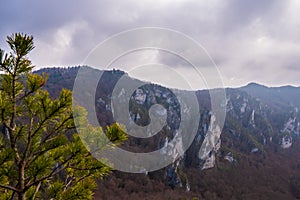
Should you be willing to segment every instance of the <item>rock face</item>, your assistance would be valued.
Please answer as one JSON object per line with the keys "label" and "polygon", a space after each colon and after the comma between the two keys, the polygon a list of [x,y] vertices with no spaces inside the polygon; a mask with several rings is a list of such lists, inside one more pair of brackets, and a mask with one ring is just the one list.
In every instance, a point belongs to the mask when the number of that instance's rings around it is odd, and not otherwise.
{"label": "rock face", "polygon": [[[237,89],[226,89],[226,118],[223,130],[215,123],[215,115],[211,112],[210,97],[208,91],[197,91],[196,94],[198,98],[200,111],[195,118],[199,119],[198,129],[191,145],[181,157],[183,151],[182,140],[183,132],[178,133],[178,127],[181,121],[182,113],[194,112],[189,105],[180,105],[179,101],[170,89],[154,84],[144,83],[130,95],[128,120],[132,122],[126,127],[130,130],[134,126],[145,126],[151,123],[152,117],[160,119],[156,121],[162,129],[155,135],[146,131],[149,138],[140,138],[130,137],[121,148],[135,152],[147,152],[167,147],[159,153],[177,158],[171,165],[163,169],[165,183],[172,188],[181,187],[188,191],[193,187],[185,174],[192,168],[196,168],[198,173],[226,164],[238,166],[241,158],[256,156],[268,156],[267,150],[275,155],[279,152],[294,148],[294,142],[298,140],[300,133],[300,89],[291,87],[269,88],[256,84],[250,84],[245,87]],[[116,110],[112,103],[114,97],[120,104],[128,104],[127,100],[121,97],[127,92],[121,88],[115,97],[112,94],[115,85],[121,77],[126,76],[125,72],[117,71],[107,71],[99,82],[95,104],[98,119],[103,127],[114,122],[113,114]],[[68,69],[43,69],[36,73],[51,73],[46,87],[50,92],[54,97],[61,86],[65,86],[71,90],[78,68]],[[161,106],[161,109],[157,109],[151,114],[151,107],[156,104]],[[176,145],[170,145],[170,140],[176,140]],[[142,83],[127,76],[127,81],[135,81]],[[57,85],[57,80],[68,82]]]}
{"label": "rock face", "polygon": [[[183,156],[178,156],[183,152],[182,141],[182,133],[178,134],[176,131],[180,123],[181,111],[190,112],[190,108],[185,105],[181,105],[173,94],[166,88],[156,85],[148,84],[135,90],[131,98],[130,115],[135,123],[141,125],[146,125],[150,122],[148,113],[150,109],[154,104],[161,104],[165,109],[155,111],[157,116],[166,116],[166,124],[160,133],[160,137],[155,138],[150,142],[146,143],[142,146],[150,149],[166,147],[160,153],[177,159],[165,169],[165,176],[166,184],[173,188],[178,187],[189,188],[188,182],[182,172],[189,167],[195,167],[201,170],[207,170],[215,167],[218,162],[228,162],[235,165],[239,163],[235,157],[234,152],[250,153],[254,155],[263,153],[266,146],[275,145],[285,149],[292,147],[293,138],[299,135],[299,118],[297,109],[286,106],[286,112],[265,103],[260,99],[252,96],[245,92],[237,89],[227,89],[226,109],[227,113],[223,135],[220,135],[222,131],[216,122],[216,117],[210,110],[210,105],[200,102],[199,103],[201,109],[198,130],[193,143],[188,150]],[[197,93],[199,100],[207,99],[207,93],[202,93]],[[131,145],[139,143],[135,139],[131,139]],[[171,139],[176,141],[176,146],[170,144]],[[123,99],[119,99],[120,103]],[[241,146],[234,146],[237,144]]]}
{"label": "rock face", "polygon": [[213,115],[211,115],[210,119],[210,123],[208,131],[207,131],[202,145],[199,151],[199,156],[198,154],[199,159],[204,161],[204,163],[202,167],[202,169],[206,169],[213,168],[215,165],[215,156],[218,152],[221,146],[221,140],[220,135],[221,137],[221,132],[220,128],[218,124],[216,124],[216,117]]}

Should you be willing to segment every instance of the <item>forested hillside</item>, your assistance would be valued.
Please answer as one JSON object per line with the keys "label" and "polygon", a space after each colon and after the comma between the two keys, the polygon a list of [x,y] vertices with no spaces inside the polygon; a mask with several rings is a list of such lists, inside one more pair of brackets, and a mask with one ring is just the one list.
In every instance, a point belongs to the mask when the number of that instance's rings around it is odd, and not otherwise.
{"label": "forested hillside", "polygon": [[[173,164],[158,171],[141,174],[132,174],[115,171],[112,175],[99,182],[96,198],[107,199],[182,199],[186,198],[205,199],[293,199],[300,198],[300,145],[299,138],[300,130],[299,99],[300,95],[299,88],[288,87],[270,88],[254,84],[250,84],[242,88],[226,89],[226,118],[225,123],[218,146],[204,160],[198,158],[198,153],[210,123],[211,116],[208,91],[196,91],[199,101],[201,113],[198,132],[193,143],[184,156]],[[114,86],[119,79],[127,74],[121,71],[116,70],[105,72],[99,83],[95,103],[98,119],[101,125],[105,126],[114,122],[111,110],[111,101],[110,97]],[[168,89],[154,84],[147,83],[138,93],[133,94],[134,101],[130,104],[132,119],[138,124],[147,124],[147,111],[152,104],[147,103],[155,96],[154,103],[163,104],[162,99],[154,95],[163,94],[168,94]],[[49,74],[49,79],[45,87],[53,97],[57,96],[59,91],[63,88],[72,89],[73,84],[79,67],[71,67],[69,68],[55,68],[41,69],[35,73],[41,73],[45,72]],[[148,151],[162,147],[167,137],[172,138],[172,130],[176,126],[176,122],[169,122],[170,129],[165,128],[159,136],[148,139],[138,139],[130,137],[121,148],[138,152],[142,149]],[[166,98],[170,98],[168,106],[172,106],[175,99],[171,96],[165,95]],[[145,95],[143,102],[138,102],[137,95]],[[176,114],[176,108],[171,111],[167,110],[168,114]],[[135,110],[137,105],[142,105],[144,109]],[[132,79],[128,76],[128,80],[139,81]],[[93,69],[85,67],[89,70]]]}

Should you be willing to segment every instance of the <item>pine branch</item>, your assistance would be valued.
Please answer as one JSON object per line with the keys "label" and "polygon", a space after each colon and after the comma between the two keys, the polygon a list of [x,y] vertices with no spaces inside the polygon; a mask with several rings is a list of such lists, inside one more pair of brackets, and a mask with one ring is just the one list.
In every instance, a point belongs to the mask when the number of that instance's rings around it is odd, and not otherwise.
{"label": "pine branch", "polygon": [[33,200],[35,199],[38,192],[41,186],[41,183],[43,182],[39,182],[37,188],[36,186],[35,191],[32,197]]}
{"label": "pine branch", "polygon": [[[33,186],[34,185],[36,185],[38,183],[48,179],[51,177],[55,176],[56,175],[62,171],[69,167],[69,163],[68,162],[74,158],[77,152],[76,152],[70,156],[70,157],[60,164],[53,169],[49,174],[42,177],[36,180],[31,183],[30,182],[25,186],[26,190]],[[67,166],[63,166],[66,164],[67,164]]]}
{"label": "pine branch", "polygon": [[4,189],[10,190],[18,193],[20,191],[14,187],[7,185],[0,184],[0,187]]}

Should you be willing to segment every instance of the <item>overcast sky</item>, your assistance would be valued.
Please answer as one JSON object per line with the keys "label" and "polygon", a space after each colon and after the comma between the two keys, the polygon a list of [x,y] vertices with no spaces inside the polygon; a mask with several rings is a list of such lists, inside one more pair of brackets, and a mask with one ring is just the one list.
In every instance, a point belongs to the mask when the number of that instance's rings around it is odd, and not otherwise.
{"label": "overcast sky", "polygon": [[36,48],[29,57],[37,67],[58,66],[71,66],[81,64],[91,50],[102,41],[115,34],[133,28],[154,26],[177,30],[193,38],[205,48],[219,68],[225,85],[233,87],[244,85],[251,81],[271,86],[286,85],[293,85],[300,86],[300,5],[300,0],[262,0],[258,1],[248,0],[162,0],[158,1],[150,0],[71,0],[53,0],[49,1],[33,0],[2,0],[0,8],[0,48],[7,48],[5,41],[7,35],[17,31],[34,35]]}

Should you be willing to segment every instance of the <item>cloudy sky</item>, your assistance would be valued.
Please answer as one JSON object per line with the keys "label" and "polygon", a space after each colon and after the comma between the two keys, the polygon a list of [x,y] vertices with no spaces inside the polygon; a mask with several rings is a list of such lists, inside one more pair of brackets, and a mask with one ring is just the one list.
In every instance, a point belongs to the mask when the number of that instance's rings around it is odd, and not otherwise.
{"label": "cloudy sky", "polygon": [[[38,67],[79,65],[97,44],[111,36],[125,30],[141,27],[159,27],[177,30],[193,38],[205,48],[220,70],[225,86],[237,87],[252,82],[256,82],[270,86],[289,85],[300,86],[300,19],[299,15],[300,7],[300,0],[262,0],[258,1],[248,0],[213,0],[209,1],[199,0],[162,0],[158,1],[148,0],[89,0],[85,1],[69,0],[60,1],[56,0],[47,1],[35,0],[2,0],[0,10],[0,48],[8,49],[5,42],[6,36],[14,32],[21,32],[33,34],[36,47],[30,56],[34,64]],[[155,52],[148,52],[150,58],[155,56]],[[167,63],[177,63],[166,57]],[[161,58],[161,55],[154,58]]]}

